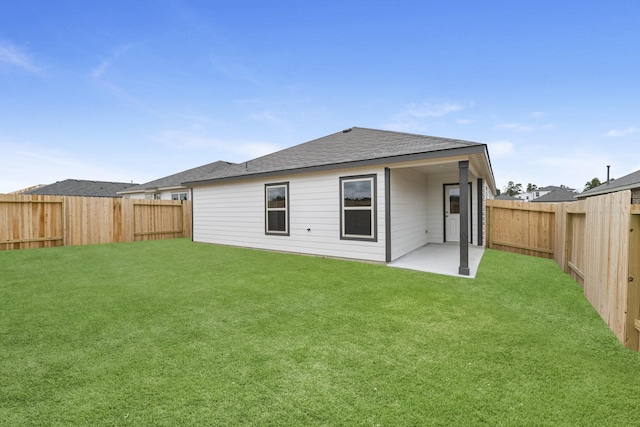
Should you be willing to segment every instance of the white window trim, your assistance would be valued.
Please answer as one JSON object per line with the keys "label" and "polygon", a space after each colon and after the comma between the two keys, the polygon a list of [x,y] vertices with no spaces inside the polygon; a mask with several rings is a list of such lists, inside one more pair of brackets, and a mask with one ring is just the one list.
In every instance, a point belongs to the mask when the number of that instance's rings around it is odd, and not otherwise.
{"label": "white window trim", "polygon": [[[377,177],[374,173],[373,175],[368,175],[344,177],[340,177],[340,239],[344,240],[377,241],[377,226],[376,222],[377,210]],[[353,182],[356,181],[371,181],[371,206],[362,206],[348,207],[344,206],[344,186],[346,182]],[[346,224],[345,213],[348,210],[370,210],[371,214],[371,234],[367,235],[362,235],[346,234],[345,231]]]}
{"label": "white window trim", "polygon": [[[181,201],[186,200],[188,200],[188,192],[184,191],[179,191],[181,192],[172,192],[171,195],[171,200],[175,200]],[[180,197],[183,193],[185,196],[185,197],[186,198],[182,199]],[[174,196],[177,196],[177,198],[175,199],[174,198]]]}
{"label": "white window trim", "polygon": [[[289,185],[288,181],[283,183],[275,183],[265,184],[265,191],[264,195],[265,199],[265,235],[272,235],[289,236]],[[282,208],[270,208],[268,205],[268,190],[271,188],[277,188],[281,187],[285,189],[285,206]],[[268,216],[269,212],[274,212],[277,211],[281,211],[285,212],[285,231],[273,230],[269,230],[269,223]]]}

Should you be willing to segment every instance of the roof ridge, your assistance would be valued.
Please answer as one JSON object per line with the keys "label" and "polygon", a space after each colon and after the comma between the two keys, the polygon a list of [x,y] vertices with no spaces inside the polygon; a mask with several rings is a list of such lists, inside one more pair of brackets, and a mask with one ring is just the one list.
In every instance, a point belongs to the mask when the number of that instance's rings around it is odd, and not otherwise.
{"label": "roof ridge", "polygon": [[45,184],[45,186],[47,185],[51,185],[57,183],[68,181],[86,182],[101,183],[118,184],[137,185],[139,184],[137,184],[129,182],[111,181],[94,180],[88,179],[84,179],[69,178],[59,181],[57,181],[51,184]]}

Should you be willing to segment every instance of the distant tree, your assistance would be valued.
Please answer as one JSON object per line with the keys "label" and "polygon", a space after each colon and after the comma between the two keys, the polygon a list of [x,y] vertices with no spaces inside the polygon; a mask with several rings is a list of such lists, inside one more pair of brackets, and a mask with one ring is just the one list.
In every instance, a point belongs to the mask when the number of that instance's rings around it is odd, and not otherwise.
{"label": "distant tree", "polygon": [[590,181],[586,182],[585,186],[584,191],[586,191],[599,186],[602,184],[600,180],[596,177],[595,177]]}
{"label": "distant tree", "polygon": [[509,181],[506,188],[505,189],[504,194],[508,195],[509,196],[515,196],[518,194],[522,193],[522,184],[520,183],[516,184],[512,181]]}
{"label": "distant tree", "polygon": [[533,192],[537,190],[538,189],[537,185],[530,183],[528,183],[526,188],[526,192]]}

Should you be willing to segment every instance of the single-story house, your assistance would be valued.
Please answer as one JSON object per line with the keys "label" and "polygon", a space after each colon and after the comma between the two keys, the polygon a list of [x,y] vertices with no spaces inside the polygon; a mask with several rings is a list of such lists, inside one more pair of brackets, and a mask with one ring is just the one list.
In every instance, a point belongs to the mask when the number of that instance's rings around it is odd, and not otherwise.
{"label": "single-story house", "polygon": [[190,188],[182,185],[183,182],[197,179],[215,172],[232,164],[224,161],[217,161],[211,163],[190,169],[161,178],[143,184],[132,186],[118,193],[125,198],[140,199],[179,200],[190,200]]}
{"label": "single-story house", "polygon": [[529,192],[524,192],[516,195],[515,197],[524,201],[532,201],[556,191],[571,191],[575,192],[575,189],[569,188],[563,185],[559,186],[555,186],[551,185],[552,186],[541,187]]}
{"label": "single-story house", "polygon": [[457,242],[460,247],[460,274],[469,274],[468,259],[469,244],[483,246],[485,239],[484,202],[495,194],[496,187],[486,144],[444,138],[354,127],[239,164],[229,166],[199,179],[182,183],[192,188],[193,212],[193,241],[382,262],[390,262],[429,243]]}
{"label": "single-story house", "polygon": [[638,170],[622,177],[610,181],[599,186],[583,192],[575,196],[579,199],[584,199],[588,197],[600,195],[625,190],[631,190],[631,204],[640,204],[640,170]]}
{"label": "single-story house", "polygon": [[495,197],[495,200],[512,201],[516,201],[521,202],[524,201],[520,198],[513,196],[512,196],[505,194],[500,194]]}
{"label": "single-story house", "polygon": [[119,192],[139,184],[116,182],[94,181],[84,180],[68,179],[48,185],[40,186],[31,190],[24,191],[20,194],[33,195],[45,195],[68,196],[95,197],[107,197],[118,198],[122,197]]}
{"label": "single-story house", "polygon": [[574,190],[566,187],[559,187],[543,195],[530,201],[533,203],[539,202],[540,203],[552,203],[573,202],[576,200],[575,198],[577,194]]}

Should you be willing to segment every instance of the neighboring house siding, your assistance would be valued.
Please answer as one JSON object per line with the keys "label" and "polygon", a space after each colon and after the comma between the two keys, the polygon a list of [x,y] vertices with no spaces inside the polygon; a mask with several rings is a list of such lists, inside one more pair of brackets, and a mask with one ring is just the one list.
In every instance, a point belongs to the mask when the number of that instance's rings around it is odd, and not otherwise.
{"label": "neighboring house siding", "polygon": [[[385,262],[384,183],[384,167],[367,167],[348,170],[290,175],[197,186],[193,189],[194,241],[318,255],[378,261]],[[340,211],[339,188],[341,176],[376,174],[377,196],[377,242],[340,239]],[[289,182],[289,236],[265,235],[265,184]]]}
{"label": "neighboring house siding", "polygon": [[123,198],[134,199],[145,199],[145,195],[142,193],[133,193],[129,194],[125,194],[124,193]]}
{"label": "neighboring house siding", "polygon": [[636,189],[632,190],[632,204],[640,204],[640,188],[638,189]]}
{"label": "neighboring house siding", "polygon": [[428,199],[427,195],[428,185],[427,176],[412,169],[391,169],[391,211],[392,259],[395,259],[412,251],[428,243],[428,222],[425,214],[428,209]]}
{"label": "neighboring house siding", "polygon": [[187,193],[187,200],[191,200],[190,191],[192,191],[188,188],[178,190],[165,190],[159,191],[155,193],[146,193],[142,192],[138,193],[130,193],[122,195],[126,198],[135,199],[146,199],[147,194],[152,195],[160,195],[159,200],[172,200],[172,195],[175,193]]}
{"label": "neighboring house siding", "polygon": [[516,197],[524,201],[531,201],[543,196],[549,193],[551,191],[543,191],[537,190],[533,192],[526,192],[518,194],[514,197]]}

